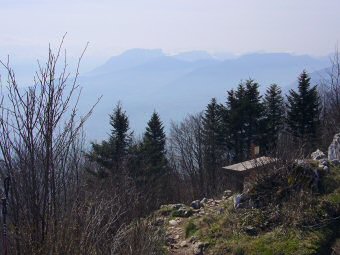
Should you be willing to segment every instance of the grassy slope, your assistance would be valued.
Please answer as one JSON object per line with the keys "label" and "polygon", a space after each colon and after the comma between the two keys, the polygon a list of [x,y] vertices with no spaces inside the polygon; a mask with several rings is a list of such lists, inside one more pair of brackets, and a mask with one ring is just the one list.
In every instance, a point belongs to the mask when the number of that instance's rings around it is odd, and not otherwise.
{"label": "grassy slope", "polygon": [[[337,227],[339,227],[339,220],[329,220],[339,216],[340,194],[340,168],[332,167],[330,174],[323,176],[322,183],[324,190],[320,195],[314,195],[312,204],[303,207],[303,210],[294,210],[295,204],[291,205],[289,203],[276,211],[265,211],[257,209],[244,209],[234,210],[231,200],[225,202],[225,213],[218,215],[208,215],[203,217],[195,217],[191,218],[188,232],[199,237],[199,239],[209,244],[206,254],[262,254],[266,255],[283,254],[287,255],[292,254],[306,255],[309,254],[330,254],[324,249],[330,245],[330,241],[334,238]],[[280,222],[280,216],[278,216],[277,224],[275,224],[275,213],[282,214],[291,214],[287,219],[292,218],[292,222]],[[244,230],[248,227],[256,233],[253,235]],[[304,222],[315,222],[315,223],[304,226]],[[297,201],[302,204],[305,201]],[[299,219],[295,223],[295,218]],[[195,228],[195,232],[190,230]]]}

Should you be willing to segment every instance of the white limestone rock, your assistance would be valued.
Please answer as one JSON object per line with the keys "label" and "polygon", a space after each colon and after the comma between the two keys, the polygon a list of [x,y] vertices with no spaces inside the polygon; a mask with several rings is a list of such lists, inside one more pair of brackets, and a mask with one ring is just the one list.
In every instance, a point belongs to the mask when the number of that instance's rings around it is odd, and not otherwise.
{"label": "white limestone rock", "polygon": [[311,158],[314,160],[320,160],[326,158],[326,156],[321,150],[317,149],[316,151],[311,154]]}
{"label": "white limestone rock", "polygon": [[336,160],[340,160],[340,133],[337,134],[336,133],[333,139],[333,140],[328,149],[328,159],[331,161]]}

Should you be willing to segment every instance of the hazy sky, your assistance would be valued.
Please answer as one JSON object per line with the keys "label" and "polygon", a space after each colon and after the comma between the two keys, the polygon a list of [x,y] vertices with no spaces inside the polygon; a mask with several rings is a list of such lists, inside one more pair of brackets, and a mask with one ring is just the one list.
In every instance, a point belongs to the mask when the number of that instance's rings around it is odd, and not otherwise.
{"label": "hazy sky", "polygon": [[298,54],[325,55],[332,52],[340,37],[340,0],[180,0],[57,0],[53,1],[43,0],[0,0],[0,57],[10,54],[20,58],[44,55],[49,42],[55,45],[65,32],[68,32],[66,46],[72,54],[77,55],[89,40],[90,46],[86,56],[96,59],[104,59],[130,48],[161,48],[170,53],[189,50],[206,50],[212,52],[226,52],[236,54],[261,51],[270,52],[290,52]]}

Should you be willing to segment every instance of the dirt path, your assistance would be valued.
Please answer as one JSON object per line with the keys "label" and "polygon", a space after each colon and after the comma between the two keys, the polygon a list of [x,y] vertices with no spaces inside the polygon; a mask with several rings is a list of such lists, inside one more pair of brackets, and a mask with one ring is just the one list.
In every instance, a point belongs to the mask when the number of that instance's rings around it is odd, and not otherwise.
{"label": "dirt path", "polygon": [[205,215],[210,215],[223,213],[223,204],[221,200],[216,200],[210,199],[205,202],[201,208],[197,210],[193,210],[193,216],[187,218],[177,217],[172,218],[168,219],[168,226],[166,229],[168,245],[169,253],[171,255],[202,255],[205,253],[203,252],[204,244],[198,238],[194,236],[186,238],[185,233],[185,229],[189,221],[194,217],[196,222]]}
{"label": "dirt path", "polygon": [[170,242],[170,255],[192,255],[196,253],[194,253],[195,248],[192,242],[192,240],[186,238],[185,235],[185,225],[187,224],[188,220],[189,219],[183,218],[177,218],[169,221],[169,226],[167,230],[168,239]]}

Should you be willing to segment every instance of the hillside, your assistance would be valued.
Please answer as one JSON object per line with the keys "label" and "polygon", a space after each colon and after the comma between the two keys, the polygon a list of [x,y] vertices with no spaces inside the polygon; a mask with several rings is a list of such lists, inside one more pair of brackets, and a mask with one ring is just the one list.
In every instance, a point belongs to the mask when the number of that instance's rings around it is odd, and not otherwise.
{"label": "hillside", "polygon": [[[284,169],[280,166],[280,171],[273,171],[265,176],[250,184],[249,189],[243,193],[240,205],[236,202],[239,195],[227,191],[221,199],[204,199],[192,202],[191,206],[180,204],[162,206],[156,214],[157,222],[162,222],[166,233],[166,246],[169,254],[193,255],[220,255],[233,254],[237,255],[258,254],[274,255],[279,254],[285,255],[340,254],[339,240],[340,194],[340,167],[330,163],[328,172],[323,170],[321,166],[326,161],[322,160],[309,160],[299,164],[285,165]],[[312,185],[315,171],[320,174],[320,182],[317,187]]]}

